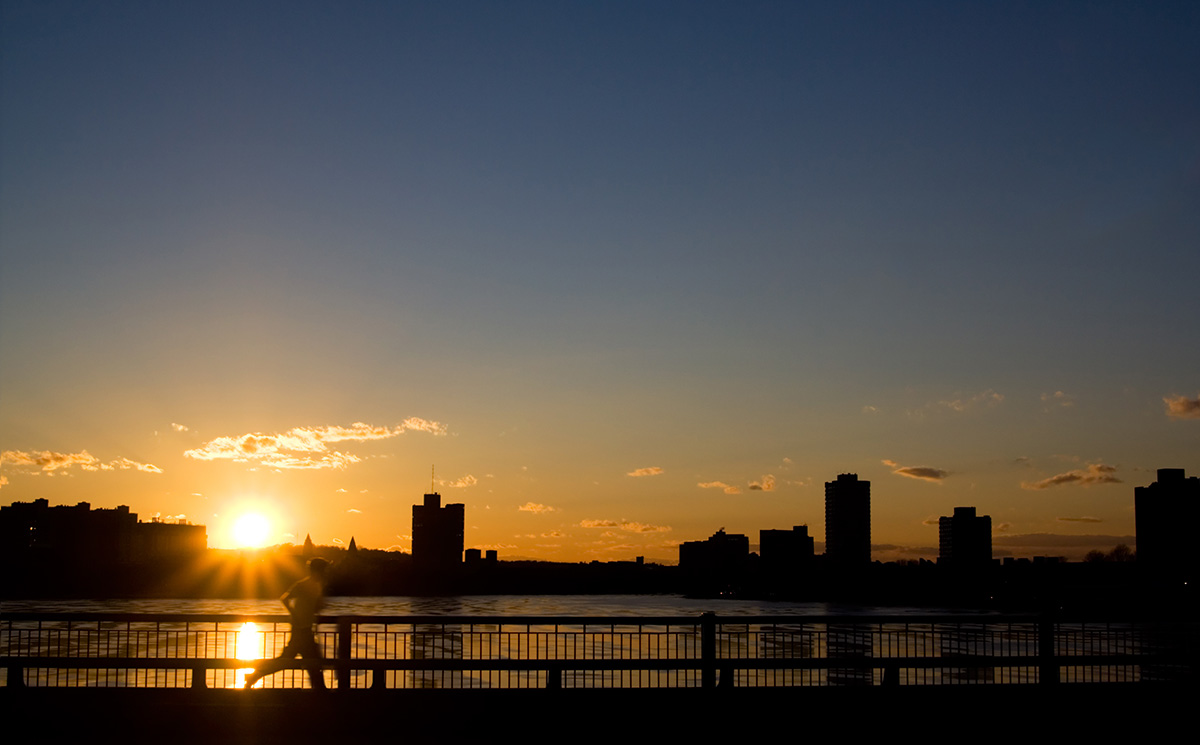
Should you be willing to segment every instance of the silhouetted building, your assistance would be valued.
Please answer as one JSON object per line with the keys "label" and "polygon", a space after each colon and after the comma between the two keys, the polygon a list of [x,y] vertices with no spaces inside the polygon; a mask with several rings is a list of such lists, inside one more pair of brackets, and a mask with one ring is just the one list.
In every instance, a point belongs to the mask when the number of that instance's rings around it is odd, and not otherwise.
{"label": "silhouetted building", "polygon": [[207,549],[207,536],[205,526],[179,522],[164,522],[138,522],[135,527],[135,558],[139,560],[162,560],[181,559],[203,554]]}
{"label": "silhouetted building", "polygon": [[464,551],[464,537],[465,509],[463,504],[448,504],[443,507],[440,503],[441,497],[437,492],[424,495],[424,504],[413,506],[412,527],[412,548],[414,566],[421,568],[445,568],[461,564]]}
{"label": "silhouetted building", "polygon": [[118,564],[182,558],[204,552],[207,547],[206,528],[201,525],[161,522],[138,522],[137,515],[123,505],[110,509],[92,509],[87,501],[71,506],[50,506],[45,498],[28,503],[16,502],[0,508],[0,545],[6,558],[55,559],[86,562],[92,564]]}
{"label": "silhouetted building", "polygon": [[711,571],[739,569],[749,557],[749,542],[747,536],[739,534],[725,534],[724,529],[720,529],[705,541],[693,541],[681,543],[679,549],[679,563],[681,568],[687,571]]}
{"label": "silhouetted building", "polygon": [[826,537],[825,556],[830,568],[839,569],[862,567],[871,562],[870,500],[870,481],[859,481],[857,474],[839,474],[835,482],[825,482],[825,503]]}
{"label": "silhouetted building", "polygon": [[1184,469],[1164,468],[1157,471],[1157,481],[1148,486],[1135,488],[1136,557],[1138,565],[1159,573],[1194,576],[1198,555],[1192,543],[1192,534],[1196,529],[1200,496],[1200,478],[1186,478]]}
{"label": "silhouetted building", "polygon": [[991,538],[991,516],[976,516],[976,507],[955,507],[952,516],[943,516],[939,518],[939,563],[962,567],[988,565],[992,559]]}
{"label": "silhouetted building", "polygon": [[814,555],[814,538],[808,535],[808,526],[795,526],[790,530],[768,529],[760,530],[760,538],[759,553],[764,569],[773,572],[785,570],[802,570],[811,566]]}

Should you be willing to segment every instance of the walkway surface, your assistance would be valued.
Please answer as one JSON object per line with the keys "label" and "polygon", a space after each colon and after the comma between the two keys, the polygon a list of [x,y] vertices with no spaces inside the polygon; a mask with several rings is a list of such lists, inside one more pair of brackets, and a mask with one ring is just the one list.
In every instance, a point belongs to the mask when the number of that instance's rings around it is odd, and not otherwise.
{"label": "walkway surface", "polygon": [[774,741],[785,731],[791,741],[849,735],[892,739],[996,742],[1013,738],[1072,739],[1150,733],[1182,723],[1194,734],[1190,713],[1197,689],[1191,686],[1103,684],[1045,687],[987,686],[838,689],[795,688],[716,690],[682,689],[636,690],[438,690],[372,691],[125,689],[0,689],[0,705],[7,732],[21,735],[19,741],[81,741],[178,743],[457,742],[499,743],[518,742],[707,742],[732,736],[746,742]]}

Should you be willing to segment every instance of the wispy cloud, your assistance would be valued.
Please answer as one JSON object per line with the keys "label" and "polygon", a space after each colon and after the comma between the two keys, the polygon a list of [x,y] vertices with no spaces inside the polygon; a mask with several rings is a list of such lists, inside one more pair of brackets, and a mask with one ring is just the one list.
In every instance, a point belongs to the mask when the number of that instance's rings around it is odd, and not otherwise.
{"label": "wispy cloud", "polygon": [[1174,397],[1164,397],[1163,400],[1166,406],[1166,412],[1169,417],[1181,419],[1193,419],[1200,418],[1200,396],[1194,399],[1181,395]]}
{"label": "wispy cloud", "polygon": [[58,470],[76,467],[86,471],[104,471],[133,470],[161,475],[162,469],[155,465],[136,461],[123,457],[107,462],[102,461],[84,450],[77,453],[62,453],[51,451],[5,451],[0,454],[0,464],[5,464],[18,469],[22,468],[51,473]]}
{"label": "wispy cloud", "polygon": [[665,470],[660,467],[655,466],[649,467],[638,468],[627,473],[626,476],[637,477],[653,476],[662,474]]}
{"label": "wispy cloud", "polygon": [[723,490],[727,494],[735,495],[741,493],[741,489],[736,486],[730,485],[720,481],[714,481],[710,482],[701,482],[697,484],[698,487],[707,489],[718,488]]}
{"label": "wispy cloud", "polygon": [[970,397],[939,401],[939,405],[961,413],[974,409],[984,407],[993,407],[1003,402],[1005,397],[991,388]]}
{"label": "wispy cloud", "polygon": [[629,532],[640,533],[649,533],[668,532],[673,529],[669,526],[660,526],[625,520],[602,520],[584,519],[578,525],[583,528],[615,528]]}
{"label": "wispy cloud", "polygon": [[538,514],[557,511],[557,508],[543,504],[530,502],[527,503],[518,507],[518,511],[526,511]]}
{"label": "wispy cloud", "polygon": [[181,424],[172,422],[170,426],[176,432],[184,432],[189,431],[190,428],[188,426]]}
{"label": "wispy cloud", "polygon": [[1099,518],[1087,516],[1073,517],[1062,516],[1055,519],[1058,521],[1069,522],[1099,523],[1104,521]]}
{"label": "wispy cloud", "polygon": [[934,482],[940,482],[950,475],[948,471],[927,466],[900,466],[897,462],[884,459],[882,463],[892,469],[892,473],[910,478]]}
{"label": "wispy cloud", "polygon": [[370,441],[391,438],[410,430],[424,431],[436,435],[445,435],[445,425],[413,417],[393,427],[372,425],[357,422],[349,426],[298,427],[279,434],[252,433],[218,437],[194,449],[185,451],[185,457],[206,461],[225,460],[241,463],[253,463],[281,469],[307,469],[342,468],[361,461],[357,455],[329,450],[328,443]]}
{"label": "wispy cloud", "polygon": [[774,475],[766,474],[760,480],[750,482],[748,489],[754,491],[774,491],[776,484],[776,479]]}
{"label": "wispy cloud", "polygon": [[452,481],[447,481],[439,480],[438,485],[448,488],[465,488],[476,485],[479,481],[472,475],[469,474]]}
{"label": "wispy cloud", "polygon": [[1022,482],[1021,486],[1026,489],[1039,490],[1057,486],[1074,484],[1086,486],[1109,483],[1122,483],[1122,481],[1114,475],[1117,469],[1113,466],[1100,463],[1089,464],[1085,469],[1078,469],[1058,474],[1036,482]]}
{"label": "wispy cloud", "polygon": [[1043,393],[1040,398],[1043,403],[1046,404],[1046,410],[1048,411],[1055,407],[1062,408],[1068,408],[1074,406],[1074,397],[1060,390],[1053,393]]}

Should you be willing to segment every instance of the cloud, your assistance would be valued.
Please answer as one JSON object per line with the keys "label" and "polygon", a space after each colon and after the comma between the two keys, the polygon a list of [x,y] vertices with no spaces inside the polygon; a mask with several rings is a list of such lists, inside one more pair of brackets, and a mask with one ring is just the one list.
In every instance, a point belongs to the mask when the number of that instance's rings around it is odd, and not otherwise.
{"label": "cloud", "polygon": [[861,407],[861,412],[865,414],[874,414],[879,412],[879,410],[876,406],[870,405],[865,405]]}
{"label": "cloud", "polygon": [[1083,516],[1081,517],[1057,517],[1056,520],[1066,522],[1077,522],[1096,523],[1103,522],[1102,519],[1094,517]]}
{"label": "cloud", "polygon": [[172,422],[170,425],[172,429],[176,432],[184,432],[189,431],[190,428],[188,426],[181,424]]}
{"label": "cloud", "polygon": [[631,532],[642,533],[649,533],[668,532],[673,529],[668,526],[653,525],[630,521],[622,523],[621,529]]}
{"label": "cloud", "polygon": [[648,467],[638,468],[627,473],[626,476],[636,477],[653,476],[662,474],[665,469],[655,466],[653,467]]}
{"label": "cloud", "polygon": [[1174,397],[1164,397],[1163,400],[1166,406],[1166,412],[1169,417],[1181,419],[1193,419],[1200,418],[1200,396],[1194,399],[1190,399],[1182,395]]}
{"label": "cloud", "polygon": [[730,485],[720,481],[714,481],[710,482],[702,482],[697,484],[698,487],[707,489],[714,488],[722,489],[724,493],[733,495],[740,494],[741,490],[739,487]]}
{"label": "cloud", "polygon": [[945,400],[938,402],[939,405],[961,413],[979,407],[993,407],[1004,401],[1004,396],[991,389],[987,390],[965,399]]}
{"label": "cloud", "polygon": [[583,528],[617,528],[628,532],[643,533],[669,532],[673,529],[669,526],[660,526],[625,520],[616,521],[612,520],[598,520],[584,519],[578,525]]}
{"label": "cloud", "polygon": [[206,461],[225,460],[241,463],[253,463],[281,469],[305,469],[344,468],[361,460],[356,455],[330,450],[327,443],[372,441],[395,437],[409,430],[425,431],[435,435],[445,435],[445,427],[439,423],[410,417],[396,427],[378,426],[357,422],[349,426],[298,427],[279,434],[251,433],[240,435],[218,437],[194,449],[185,451],[185,457]]}
{"label": "cloud", "polygon": [[352,514],[361,514],[362,512],[361,510],[354,508],[350,508],[346,510],[346,512]]}
{"label": "cloud", "polygon": [[1061,485],[1076,484],[1085,486],[1108,483],[1123,483],[1114,475],[1116,467],[1100,463],[1088,464],[1087,469],[1078,469],[1058,474],[1036,482],[1022,482],[1021,487],[1026,489],[1039,490]]}
{"label": "cloud", "polygon": [[18,468],[29,468],[42,472],[52,472],[77,466],[86,471],[103,471],[134,470],[161,475],[162,469],[152,464],[142,463],[123,457],[107,462],[101,461],[84,450],[77,453],[62,453],[51,451],[5,451],[0,454],[0,464],[6,464]]}
{"label": "cloud", "polygon": [[18,467],[31,467],[44,472],[50,472],[63,468],[68,468],[74,466],[86,467],[87,466],[98,467],[99,460],[85,450],[78,453],[62,453],[51,451],[35,451],[31,452],[13,451],[5,451],[0,454],[0,464],[7,464]]}
{"label": "cloud", "polygon": [[438,480],[438,485],[448,488],[465,488],[476,485],[479,481],[474,476],[469,474],[450,482]]}
{"label": "cloud", "polygon": [[539,503],[528,502],[517,509],[520,511],[526,511],[538,514],[549,512],[557,511],[557,508]]}
{"label": "cloud", "polygon": [[949,472],[941,469],[925,466],[900,466],[897,462],[885,459],[881,463],[893,469],[892,473],[910,478],[935,482],[940,482],[949,476]]}
{"label": "cloud", "polygon": [[9,483],[7,477],[0,475],[0,488],[2,488]]}
{"label": "cloud", "polygon": [[776,478],[770,474],[766,474],[758,481],[754,481],[750,483],[748,488],[753,491],[774,491],[776,483]]}
{"label": "cloud", "polygon": [[1041,401],[1047,405],[1047,412],[1053,406],[1067,408],[1074,405],[1074,397],[1061,391],[1056,391],[1052,394],[1044,392],[1041,396]]}
{"label": "cloud", "polygon": [[[148,473],[162,474],[162,469],[152,464],[140,463],[127,458],[122,457],[108,463],[99,465],[99,470],[135,470]],[[87,470],[91,469],[85,466]]]}

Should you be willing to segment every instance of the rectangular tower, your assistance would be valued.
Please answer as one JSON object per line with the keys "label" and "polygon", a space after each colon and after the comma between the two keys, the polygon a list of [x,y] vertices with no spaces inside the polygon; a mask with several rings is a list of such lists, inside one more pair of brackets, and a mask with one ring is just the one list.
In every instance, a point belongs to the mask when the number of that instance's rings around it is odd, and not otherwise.
{"label": "rectangular tower", "polygon": [[1197,553],[1193,546],[1193,534],[1200,511],[1200,479],[1186,476],[1184,469],[1163,468],[1157,470],[1157,481],[1145,487],[1135,487],[1136,559],[1139,567],[1161,576],[1171,576],[1194,579],[1197,567]]}
{"label": "rectangular tower", "polygon": [[826,537],[825,558],[831,568],[840,569],[859,568],[867,566],[871,560],[870,517],[870,481],[859,481],[857,474],[839,474],[835,482],[825,482],[825,501]]}
{"label": "rectangular tower", "polygon": [[960,566],[977,566],[989,564],[992,558],[991,545],[991,516],[976,516],[976,507],[955,507],[952,516],[943,516],[939,518],[939,563]]}
{"label": "rectangular tower", "polygon": [[424,504],[413,506],[412,521],[412,549],[414,566],[426,568],[442,568],[461,564],[464,550],[464,531],[465,513],[463,504],[440,505],[440,493],[424,494]]}

